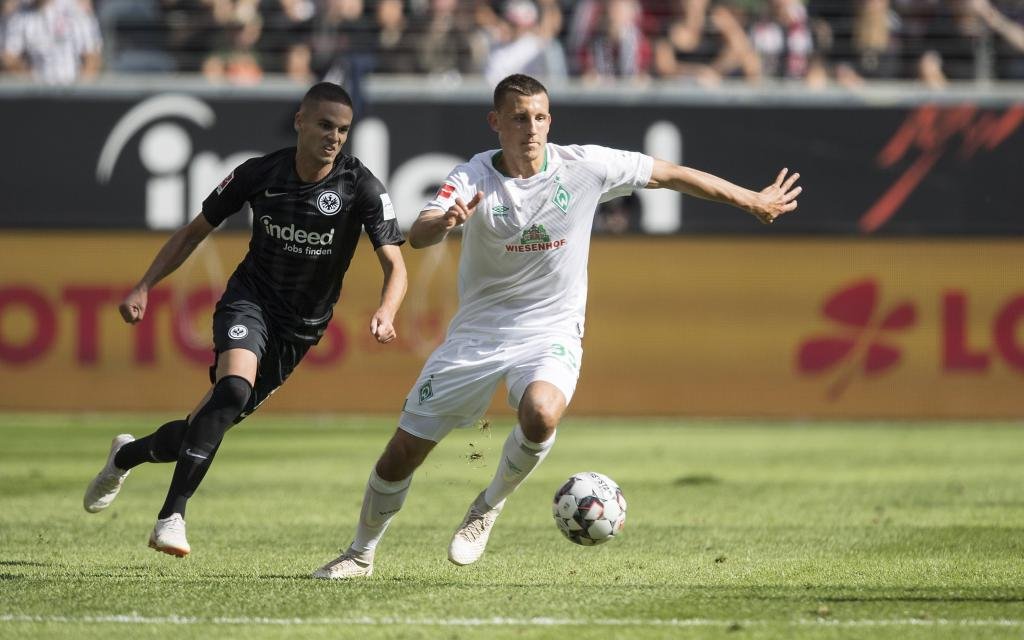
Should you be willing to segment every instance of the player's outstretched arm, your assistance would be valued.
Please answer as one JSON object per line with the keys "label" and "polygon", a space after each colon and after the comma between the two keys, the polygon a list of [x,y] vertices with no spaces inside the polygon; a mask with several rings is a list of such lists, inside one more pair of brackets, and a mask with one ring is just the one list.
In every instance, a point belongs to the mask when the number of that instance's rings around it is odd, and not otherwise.
{"label": "player's outstretched arm", "polygon": [[390,343],[398,337],[394,324],[394,319],[407,291],[407,272],[400,249],[397,245],[383,245],[376,250],[384,275],[384,281],[380,305],[371,318],[370,325],[371,334],[382,344]]}
{"label": "player's outstretched arm", "polygon": [[148,291],[161,280],[175,271],[192,253],[195,249],[214,229],[203,215],[198,215],[193,221],[176,231],[160,250],[143,277],[119,305],[120,314],[126,322],[134,324],[144,319],[148,298]]}
{"label": "player's outstretched arm", "polygon": [[800,173],[788,174],[788,169],[783,168],[777,176],[774,182],[758,192],[741,187],[717,176],[691,168],[677,165],[661,160],[655,159],[651,178],[646,188],[667,188],[686,194],[731,205],[747,211],[766,224],[772,223],[776,218],[797,208],[797,196],[802,192],[802,187],[794,187],[795,182],[799,179]]}
{"label": "player's outstretched arm", "polygon": [[410,245],[414,248],[422,248],[436,244],[443,240],[452,229],[462,224],[472,216],[477,206],[483,197],[483,192],[477,192],[468,204],[460,198],[456,198],[455,203],[446,211],[434,209],[422,211],[410,229],[409,236]]}

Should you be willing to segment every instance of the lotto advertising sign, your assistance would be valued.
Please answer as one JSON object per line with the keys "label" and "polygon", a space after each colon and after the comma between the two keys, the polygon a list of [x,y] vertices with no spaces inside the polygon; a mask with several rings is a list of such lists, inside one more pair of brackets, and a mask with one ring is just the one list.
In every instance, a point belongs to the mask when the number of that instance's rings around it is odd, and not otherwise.
{"label": "lotto advertising sign", "polygon": [[[571,409],[579,415],[630,415],[645,414],[804,417],[951,417],[1019,418],[1024,412],[1024,273],[1019,258],[1024,248],[1020,241],[859,240],[785,239],[752,236],[732,239],[596,239],[590,261],[591,286],[581,379]],[[24,234],[0,237],[0,410],[151,410],[188,412],[208,386],[211,312],[225,280],[245,252],[245,234],[217,233],[181,270],[151,293],[146,321],[132,327],[122,323],[115,307],[166,238],[156,234]],[[341,304],[324,340],[261,411],[328,411],[397,413],[426,356],[440,340],[456,305],[457,241],[428,250],[404,250],[410,271],[410,291],[398,321],[399,343],[382,347],[370,338],[367,327],[382,285],[380,269],[367,244],[359,248],[346,279]],[[508,414],[500,391],[491,407],[494,414]]]}
{"label": "lotto advertising sign", "polygon": [[678,412],[714,415],[760,415],[786,417],[1020,417],[1024,411],[1024,274],[1018,258],[1022,245],[1013,241],[945,241],[931,240],[845,241],[808,238],[777,240],[690,240],[679,242],[601,244],[592,255],[590,333],[600,345],[584,356],[585,380],[593,372],[615,372],[618,382],[608,379],[606,389],[581,384],[580,404],[611,413],[616,383],[636,412]]}

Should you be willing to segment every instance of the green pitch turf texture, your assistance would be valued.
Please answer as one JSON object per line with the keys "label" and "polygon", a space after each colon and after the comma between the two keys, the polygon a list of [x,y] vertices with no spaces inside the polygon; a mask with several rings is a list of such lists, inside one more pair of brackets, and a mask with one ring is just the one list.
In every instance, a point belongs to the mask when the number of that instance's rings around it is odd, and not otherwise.
{"label": "green pitch turf texture", "polygon": [[[307,576],[349,543],[369,468],[392,429],[392,418],[286,417],[262,414],[230,433],[213,469],[187,511],[192,556],[181,560],[149,550],[145,543],[170,477],[171,465],[144,465],[133,472],[114,506],[99,515],[84,513],[82,491],[105,457],[110,438],[119,432],[146,433],[168,416],[0,415],[0,637],[115,638],[605,638],[1019,638],[1024,636],[1024,439],[1017,424],[762,423],[731,421],[566,419],[549,459],[510,501],[480,563],[458,568],[445,559],[449,536],[471,499],[488,482],[511,421],[498,419],[486,430],[457,431],[438,447],[415,478],[409,499],[379,548],[374,576],[351,582],[316,581]],[[549,512],[552,493],[571,472],[601,470],[619,482],[630,504],[624,536],[598,548],[575,547],[558,533]]]}

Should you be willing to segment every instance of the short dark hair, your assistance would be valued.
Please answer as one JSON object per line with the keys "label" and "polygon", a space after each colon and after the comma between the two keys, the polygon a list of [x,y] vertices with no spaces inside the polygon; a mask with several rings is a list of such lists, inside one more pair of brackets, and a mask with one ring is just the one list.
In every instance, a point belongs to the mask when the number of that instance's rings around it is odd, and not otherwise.
{"label": "short dark hair", "polygon": [[527,97],[542,94],[548,95],[547,90],[542,83],[530,76],[523,74],[513,74],[500,81],[494,90],[493,101],[495,110],[499,109],[507,94],[514,93]]}
{"label": "short dark hair", "polygon": [[300,109],[314,102],[326,101],[340,103],[347,106],[351,109],[353,105],[351,97],[345,89],[335,83],[327,82],[319,82],[311,87],[306,93],[301,102]]}

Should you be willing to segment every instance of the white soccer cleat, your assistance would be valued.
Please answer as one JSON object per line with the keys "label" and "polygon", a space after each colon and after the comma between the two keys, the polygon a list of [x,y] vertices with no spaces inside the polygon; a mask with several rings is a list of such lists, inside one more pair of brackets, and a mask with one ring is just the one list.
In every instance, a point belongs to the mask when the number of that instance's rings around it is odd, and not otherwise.
{"label": "white soccer cleat", "polygon": [[370,577],[373,572],[373,554],[358,553],[349,549],[337,558],[318,569],[312,574],[312,578],[323,579],[346,579],[358,577]]}
{"label": "white soccer cleat", "polygon": [[130,470],[123,470],[115,466],[114,459],[120,448],[126,444],[135,440],[131,434],[120,434],[113,439],[105,465],[89,484],[83,498],[83,506],[87,512],[94,513],[104,510],[111,504],[118,494]]}
{"label": "white soccer cleat", "polygon": [[158,519],[149,538],[149,547],[161,552],[178,557],[184,557],[190,553],[190,546],[186,538],[185,523],[180,514],[174,513],[165,519]]}
{"label": "white soccer cleat", "polygon": [[480,558],[484,551],[493,526],[504,505],[504,500],[496,507],[490,507],[484,500],[484,492],[481,492],[470,506],[462,523],[456,530],[449,545],[448,557],[451,562],[457,565],[466,565],[474,563]]}

